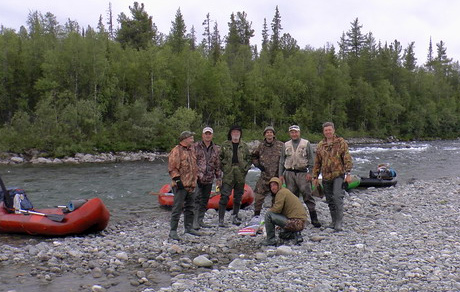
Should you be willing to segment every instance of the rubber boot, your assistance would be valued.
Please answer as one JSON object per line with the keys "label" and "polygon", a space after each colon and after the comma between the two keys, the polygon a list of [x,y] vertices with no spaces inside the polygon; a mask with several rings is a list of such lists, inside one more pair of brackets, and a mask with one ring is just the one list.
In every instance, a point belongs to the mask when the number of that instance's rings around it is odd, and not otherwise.
{"label": "rubber boot", "polygon": [[169,238],[175,240],[181,241],[181,239],[178,234],[177,231],[178,230],[171,230],[169,234]]}
{"label": "rubber boot", "polygon": [[[275,232],[275,225],[270,224],[266,224],[265,226],[267,234],[267,238],[263,240],[261,244],[265,246],[276,246],[277,242]],[[273,235],[269,237],[269,234],[271,234]]]}
{"label": "rubber boot", "polygon": [[238,215],[239,213],[240,208],[240,204],[234,204],[233,209],[233,215],[232,224],[239,226],[242,222]]}
{"label": "rubber boot", "polygon": [[330,210],[331,218],[331,224],[327,227],[333,229],[335,228],[336,220],[336,210]]}
{"label": "rubber boot", "polygon": [[225,217],[226,207],[221,205],[219,205],[219,212],[218,210],[219,216],[219,227],[227,227],[227,225],[225,223],[225,219],[224,221]]}
{"label": "rubber boot", "polygon": [[185,216],[184,219],[184,225],[185,233],[186,233],[197,236],[201,236],[201,234],[193,228],[193,224],[194,218],[196,216]]}
{"label": "rubber boot", "polygon": [[295,237],[296,245],[300,245],[303,241],[303,237],[302,236],[301,231],[297,231],[299,232],[295,232]]}
{"label": "rubber boot", "polygon": [[311,211],[309,212],[310,214],[311,222],[314,227],[317,228],[321,227],[321,223],[318,220],[317,216],[317,212],[315,211]]}
{"label": "rubber boot", "polygon": [[237,225],[237,226],[241,225],[242,221],[241,220],[238,216],[239,215],[232,215],[232,224]]}
{"label": "rubber boot", "polygon": [[199,211],[197,210],[195,210],[193,224],[193,229],[198,230],[200,229],[199,218]]}
{"label": "rubber boot", "polygon": [[343,229],[343,208],[338,208],[336,211],[336,220],[334,226],[334,230],[337,231],[342,231]]}
{"label": "rubber boot", "polygon": [[180,241],[181,239],[178,234],[177,231],[178,224],[179,222],[175,220],[170,222],[170,229],[169,238],[171,239]]}

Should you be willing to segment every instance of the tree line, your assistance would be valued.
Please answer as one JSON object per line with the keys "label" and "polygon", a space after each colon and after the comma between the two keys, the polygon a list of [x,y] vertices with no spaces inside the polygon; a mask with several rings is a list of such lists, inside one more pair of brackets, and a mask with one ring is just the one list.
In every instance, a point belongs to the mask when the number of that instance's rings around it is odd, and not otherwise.
{"label": "tree line", "polygon": [[0,151],[25,152],[31,149],[39,149],[57,157],[82,152],[99,152],[129,150],[168,150],[176,143],[179,133],[184,130],[198,130],[207,125],[215,127],[217,142],[223,141],[230,125],[237,123],[245,129],[246,140],[261,138],[261,130],[268,125],[274,125],[281,137],[287,138],[287,129],[290,124],[300,124],[303,134],[315,141],[321,138],[321,123],[332,120],[342,136],[398,137],[402,139],[451,138],[460,136],[460,77],[459,62],[448,58],[446,44],[441,40],[433,46],[430,39],[426,62],[417,66],[414,41],[404,48],[397,40],[391,43],[376,42],[372,32],[364,33],[357,17],[335,45],[327,44],[323,48],[300,47],[290,33],[282,33],[281,16],[277,6],[270,25],[264,18],[261,48],[251,43],[255,32],[245,12],[231,13],[226,35],[222,37],[218,24],[207,14],[203,22],[204,31],[200,42],[193,26],[187,30],[181,11],[177,11],[169,33],[160,33],[143,5],[136,2],[130,8],[131,16],[120,13],[116,29],[110,7],[107,21],[100,17],[97,28],[81,28],[77,22],[69,20],[61,26],[52,13],[30,12],[25,26],[17,31],[1,26],[0,34]]}

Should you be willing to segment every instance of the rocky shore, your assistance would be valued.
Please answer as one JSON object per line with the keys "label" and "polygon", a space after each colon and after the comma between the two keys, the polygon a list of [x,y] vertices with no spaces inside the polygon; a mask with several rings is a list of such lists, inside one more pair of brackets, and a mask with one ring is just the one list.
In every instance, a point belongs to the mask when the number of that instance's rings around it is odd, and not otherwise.
{"label": "rocky shore", "polygon": [[[417,181],[391,188],[354,190],[345,196],[344,232],[335,232],[326,228],[313,228],[310,223],[303,232],[304,242],[298,246],[289,241],[280,243],[279,247],[261,247],[260,242],[264,239],[262,234],[253,237],[237,235],[238,227],[202,229],[203,237],[180,234],[183,240],[179,242],[167,240],[169,216],[152,214],[120,222],[112,222],[106,230],[98,234],[60,238],[30,238],[20,245],[3,242],[0,258],[0,271],[3,291],[233,291],[460,291],[460,200],[460,177],[433,181]],[[316,198],[320,221],[325,225],[330,221],[327,205],[323,199]],[[217,216],[215,210],[207,210],[205,221],[216,226]],[[252,207],[242,211],[243,219],[247,221],[252,217]]]}
{"label": "rocky shore", "polygon": [[[46,157],[46,153],[43,153],[37,150],[30,150],[23,154],[7,152],[0,153],[0,165],[31,164],[61,164],[65,163],[69,164],[92,163],[128,162],[137,161],[153,161],[159,157],[166,157],[168,153],[160,152],[152,152],[144,151],[132,152],[126,151],[103,153],[94,154],[78,153],[73,156],[69,156],[62,158],[54,158]],[[365,144],[378,143],[395,142],[398,140],[394,137],[390,137],[385,140],[370,138],[353,138],[347,139],[350,144]],[[250,149],[254,149],[261,141],[256,140],[248,143]]]}
{"label": "rocky shore", "polygon": [[54,158],[43,157],[41,152],[35,151],[31,151],[23,154],[5,152],[0,154],[0,164],[7,165],[22,164],[26,163],[35,164],[60,164],[65,163],[69,164],[92,163],[126,162],[137,161],[153,161],[159,157],[164,157],[168,154],[159,152],[145,152],[147,151],[130,152],[124,151],[112,153],[105,153],[93,154],[77,153],[74,157]]}

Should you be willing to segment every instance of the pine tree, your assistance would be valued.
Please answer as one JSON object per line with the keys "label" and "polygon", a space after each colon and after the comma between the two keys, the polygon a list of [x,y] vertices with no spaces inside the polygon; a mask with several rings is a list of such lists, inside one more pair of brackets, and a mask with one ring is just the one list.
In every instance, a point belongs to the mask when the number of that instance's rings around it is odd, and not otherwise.
{"label": "pine tree", "polygon": [[175,19],[172,23],[172,25],[170,33],[168,37],[167,43],[170,44],[174,53],[180,53],[185,47],[188,41],[186,37],[186,26],[180,8],[176,11]]}
{"label": "pine tree", "polygon": [[139,5],[139,2],[134,2],[134,7],[129,6],[132,16],[132,20],[123,13],[120,14],[118,20],[120,24],[120,28],[117,32],[116,40],[121,43],[123,47],[129,46],[139,50],[143,49],[147,49],[149,45],[151,45],[156,33],[154,29],[152,17],[148,15],[144,8],[144,4]]}
{"label": "pine tree", "polygon": [[416,67],[416,63],[415,50],[414,52],[415,46],[415,42],[411,42],[408,46],[404,51],[403,60],[404,58],[403,64],[404,68],[405,68],[410,71],[414,71]]}
{"label": "pine tree", "polygon": [[271,38],[270,41],[270,59],[273,64],[277,54],[281,49],[281,33],[282,29],[281,22],[281,18],[278,7],[276,5],[275,14],[271,24],[272,32]]}

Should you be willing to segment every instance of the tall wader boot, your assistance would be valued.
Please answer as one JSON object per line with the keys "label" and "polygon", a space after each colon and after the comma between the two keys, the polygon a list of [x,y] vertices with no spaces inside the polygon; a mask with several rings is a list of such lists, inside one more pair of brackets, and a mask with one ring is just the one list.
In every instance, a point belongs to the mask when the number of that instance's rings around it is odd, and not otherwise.
{"label": "tall wader boot", "polygon": [[170,229],[169,238],[180,241],[181,239],[178,234],[177,231],[177,229],[179,221],[177,220],[172,220],[170,223]]}
{"label": "tall wader boot", "polygon": [[243,179],[243,183],[241,183],[235,184],[233,192],[234,196],[233,205],[233,216],[232,223],[235,225],[240,225],[242,222],[240,217],[239,216],[239,212],[241,204],[242,197],[244,192],[244,177]]}
{"label": "tall wader boot", "polygon": [[199,218],[200,217],[199,214],[199,208],[196,208],[195,210],[193,224],[193,229],[197,230],[200,229]]}
{"label": "tall wader boot", "polygon": [[224,205],[220,205],[219,203],[219,209],[218,213],[219,217],[219,227],[227,227],[225,223],[225,218],[226,206]]}
{"label": "tall wader boot", "polygon": [[330,228],[334,229],[335,227],[336,221],[337,219],[336,214],[337,214],[335,209],[332,210],[330,207],[331,220],[331,224],[327,227]]}
{"label": "tall wader boot", "polygon": [[184,221],[185,233],[186,233],[197,236],[201,236],[201,234],[193,228],[193,224],[194,216],[189,216],[185,215],[184,217]]}
{"label": "tall wader boot", "polygon": [[313,211],[309,211],[312,225],[316,228],[317,228],[321,227],[321,223],[319,221],[317,215],[317,213],[314,209]]}
{"label": "tall wader boot", "polygon": [[342,231],[343,229],[343,202],[342,204],[338,204],[336,211],[336,219],[334,225],[335,232],[336,231]]}
{"label": "tall wader boot", "polygon": [[242,222],[238,215],[239,213],[240,208],[240,204],[238,204],[234,203],[233,210],[233,215],[232,224],[239,226]]}
{"label": "tall wader boot", "polygon": [[297,231],[296,233],[295,231],[295,237],[296,245],[300,245],[303,241],[303,237],[302,236],[301,231]]}
{"label": "tall wader boot", "polygon": [[266,214],[265,219],[265,227],[267,235],[267,237],[262,243],[262,245],[276,245],[277,243],[275,229],[276,226],[284,227],[286,225],[287,219],[285,216],[268,211]]}

